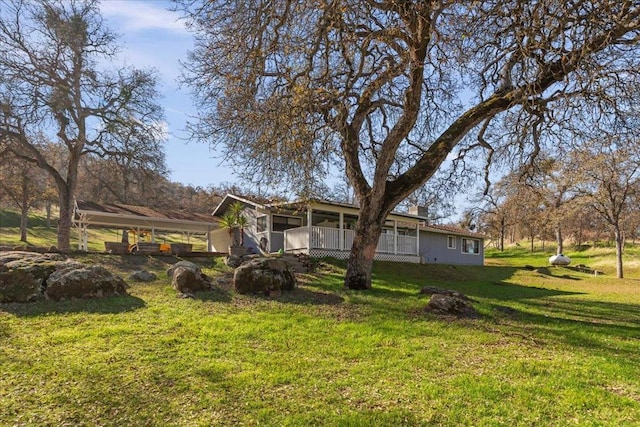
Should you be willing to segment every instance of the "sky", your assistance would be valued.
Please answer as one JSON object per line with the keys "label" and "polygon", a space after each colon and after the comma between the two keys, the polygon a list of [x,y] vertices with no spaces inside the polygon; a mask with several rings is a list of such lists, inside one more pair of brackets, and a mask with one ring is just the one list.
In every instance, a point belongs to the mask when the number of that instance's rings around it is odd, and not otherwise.
{"label": "sky", "polygon": [[[121,49],[120,59],[122,63],[140,68],[156,68],[162,83],[161,91],[165,94],[161,102],[164,107],[170,137],[164,147],[171,181],[178,182],[189,185],[205,187],[211,184],[231,183],[240,181],[233,172],[207,144],[187,141],[188,135],[185,130],[187,120],[196,113],[189,87],[180,87],[179,80],[181,73],[180,61],[185,61],[189,50],[193,48],[193,35],[186,30],[178,12],[171,11],[171,0],[102,0],[101,10],[108,27],[113,31],[121,35],[119,42]],[[463,194],[456,196],[457,204],[462,205]]]}
{"label": "sky", "polygon": [[103,0],[100,7],[108,28],[120,35],[119,43],[121,51],[118,65],[124,64],[138,68],[155,68],[162,85],[160,89],[164,96],[160,102],[164,107],[169,134],[165,147],[167,163],[170,173],[170,180],[188,185],[205,187],[210,184],[219,184],[223,182],[233,182],[237,180],[231,169],[222,164],[216,153],[206,144],[187,141],[188,135],[185,131],[187,120],[196,113],[189,87],[180,87],[179,80],[182,71],[178,61],[186,61],[187,53],[193,46],[193,37],[179,19],[179,13],[170,11],[171,2],[163,0]]}

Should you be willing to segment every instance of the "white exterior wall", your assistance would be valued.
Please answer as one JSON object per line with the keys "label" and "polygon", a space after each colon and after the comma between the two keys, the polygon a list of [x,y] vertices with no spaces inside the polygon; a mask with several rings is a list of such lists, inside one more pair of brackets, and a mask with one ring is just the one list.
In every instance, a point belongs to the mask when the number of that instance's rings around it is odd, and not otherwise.
{"label": "white exterior wall", "polygon": [[244,245],[250,252],[255,253],[260,253],[259,246],[260,238],[262,237],[262,233],[257,233],[257,224],[256,220],[258,216],[264,215],[255,210],[247,207],[243,210],[243,214],[247,219],[248,224],[244,231]]}
{"label": "white exterior wall", "polygon": [[231,243],[231,239],[226,229],[217,229],[212,231],[211,231],[209,236],[210,240],[211,250],[214,252],[221,252],[226,253]]}

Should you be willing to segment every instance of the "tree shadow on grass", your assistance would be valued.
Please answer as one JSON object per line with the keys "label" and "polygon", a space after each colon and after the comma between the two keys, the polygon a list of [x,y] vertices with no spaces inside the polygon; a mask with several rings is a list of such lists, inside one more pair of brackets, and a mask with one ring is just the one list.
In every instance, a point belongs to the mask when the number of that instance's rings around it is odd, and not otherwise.
{"label": "tree shadow on grass", "polygon": [[517,300],[540,299],[557,296],[581,295],[584,292],[562,291],[562,290],[540,287],[519,285],[502,281],[485,283],[465,283],[455,287],[455,289],[471,297],[489,298],[504,301]]}
{"label": "tree shadow on grass", "polygon": [[307,286],[299,287],[291,291],[282,291],[281,293],[268,295],[262,294],[240,294],[236,297],[246,301],[259,301],[263,302],[268,301],[274,301],[285,304],[289,304],[313,306],[332,305],[338,305],[344,303],[344,298],[332,292],[322,292],[313,290]]}
{"label": "tree shadow on grass", "polygon": [[214,290],[203,292],[199,292],[194,294],[194,298],[198,300],[210,302],[220,302],[227,303],[232,301],[232,294],[230,290],[219,288],[212,289]]}
{"label": "tree shadow on grass", "polygon": [[49,314],[82,313],[80,312],[103,314],[114,314],[134,311],[145,307],[146,303],[140,298],[129,295],[120,295],[120,296],[86,299],[79,299],[64,301],[38,301],[31,303],[12,303],[0,304],[0,312],[4,312],[21,317],[33,317]]}
{"label": "tree shadow on grass", "polygon": [[284,303],[304,305],[336,305],[344,303],[344,298],[332,292],[321,292],[305,287],[299,287],[294,290],[289,292],[283,292],[280,296],[276,298],[279,301]]}
{"label": "tree shadow on grass", "polygon": [[491,304],[494,313],[493,320],[498,322],[506,317],[516,321],[509,323],[509,330],[516,334],[534,339],[541,345],[548,344],[552,342],[579,348],[609,356],[613,353],[627,359],[632,363],[640,363],[640,306],[632,304],[580,300],[571,298],[560,300],[533,299],[521,301],[514,307]]}

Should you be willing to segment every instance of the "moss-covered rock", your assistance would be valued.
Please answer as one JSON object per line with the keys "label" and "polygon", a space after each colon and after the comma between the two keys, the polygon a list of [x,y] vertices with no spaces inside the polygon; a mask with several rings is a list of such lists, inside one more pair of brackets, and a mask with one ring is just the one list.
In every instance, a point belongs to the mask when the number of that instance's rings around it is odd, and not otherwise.
{"label": "moss-covered rock", "polygon": [[43,254],[39,253],[22,251],[10,251],[6,252],[0,252],[0,303],[17,302],[29,302],[41,299],[47,278],[61,265],[65,263],[66,259],[63,255],[59,254],[47,253]]}
{"label": "moss-covered rock", "polygon": [[281,259],[264,257],[253,259],[243,264],[235,270],[234,277],[234,287],[237,292],[243,294],[262,294],[269,295],[271,294],[295,289],[297,282],[293,270],[290,269],[288,264]]}

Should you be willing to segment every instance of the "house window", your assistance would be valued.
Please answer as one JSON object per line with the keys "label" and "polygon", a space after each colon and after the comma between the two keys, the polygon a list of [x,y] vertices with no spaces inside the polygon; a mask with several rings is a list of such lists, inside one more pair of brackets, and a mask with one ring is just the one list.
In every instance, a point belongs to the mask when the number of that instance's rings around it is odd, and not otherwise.
{"label": "house window", "polygon": [[267,216],[261,216],[256,218],[256,231],[259,233],[267,231]]}
{"label": "house window", "polygon": [[290,217],[274,215],[272,218],[273,223],[272,226],[272,231],[277,232],[282,232],[288,229],[300,227],[302,226],[302,218],[296,217]]}
{"label": "house window", "polygon": [[447,247],[450,249],[455,249],[456,247],[456,237],[454,236],[447,236]]}
{"label": "house window", "polygon": [[476,239],[471,239],[463,238],[462,241],[462,252],[468,254],[479,254],[480,241]]}

